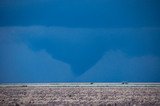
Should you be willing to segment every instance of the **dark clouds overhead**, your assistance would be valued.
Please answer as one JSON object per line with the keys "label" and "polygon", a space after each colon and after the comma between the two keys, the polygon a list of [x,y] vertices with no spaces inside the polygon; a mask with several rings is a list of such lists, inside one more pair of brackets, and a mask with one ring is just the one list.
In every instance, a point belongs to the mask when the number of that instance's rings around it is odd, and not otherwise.
{"label": "dark clouds overhead", "polygon": [[[160,7],[160,0],[66,0],[1,0],[0,5],[0,78],[0,82],[25,81],[54,81],[118,81],[127,80],[126,76],[130,76],[129,81],[160,81],[159,77],[160,75],[159,69],[160,67],[159,63],[160,51],[160,13],[159,15]],[[30,73],[34,73],[33,76],[29,77]],[[43,74],[47,76],[49,73],[48,77],[43,77]],[[15,76],[18,73],[19,79]],[[62,73],[62,78],[58,78]],[[38,75],[37,79],[34,77]],[[117,76],[117,79],[113,79]],[[136,75],[138,80],[136,80]],[[138,79],[141,75],[142,77]]]}
{"label": "dark clouds overhead", "polygon": [[148,27],[150,26],[155,27],[160,26],[160,17],[159,13],[160,9],[159,3],[160,4],[159,0],[104,0],[51,0],[32,0],[34,1],[26,0],[1,0],[0,7],[0,16],[1,20],[3,20],[0,24],[0,26],[26,26],[36,25],[53,26],[74,27],[85,27],[96,28],[103,27],[107,28],[130,27]]}

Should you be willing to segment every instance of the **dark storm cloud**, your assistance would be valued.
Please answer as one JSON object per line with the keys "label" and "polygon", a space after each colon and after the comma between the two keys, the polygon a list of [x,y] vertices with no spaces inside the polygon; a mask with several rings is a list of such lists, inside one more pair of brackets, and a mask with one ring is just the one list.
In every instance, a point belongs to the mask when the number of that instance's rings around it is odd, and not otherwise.
{"label": "dark storm cloud", "polygon": [[[72,72],[76,75],[80,75],[95,65],[102,57],[106,51],[113,50],[121,50],[121,51],[126,53],[129,57],[135,56],[152,55],[159,56],[160,54],[160,47],[157,45],[160,45],[159,40],[160,29],[158,28],[131,28],[109,29],[98,29],[76,28],[70,28],[54,27],[50,27],[35,26],[31,27],[7,27],[1,28],[1,32],[3,31],[4,35],[13,35],[9,38],[15,39],[13,40],[17,42],[22,42],[28,45],[28,47],[35,51],[39,51],[44,50],[49,54],[51,55],[53,59],[56,59],[71,65]],[[4,38],[3,42],[5,42]]]}
{"label": "dark storm cloud", "polygon": [[[106,77],[110,78],[114,77],[114,71],[117,70],[115,73],[123,74],[126,70],[131,68],[131,74],[129,70],[126,75],[133,77],[130,80],[134,80],[133,76],[130,76],[139,72],[142,76],[144,71],[148,72],[145,78],[152,81],[154,75],[157,74],[154,81],[159,81],[158,77],[159,75],[160,40],[160,1],[158,0],[1,0],[0,5],[0,75],[5,79],[4,75],[8,76],[8,81],[10,76],[15,79],[14,72],[22,74],[27,79],[31,78],[24,75],[20,70],[25,71],[30,73],[34,72],[36,76],[36,70],[40,70],[39,79],[43,80],[43,74],[47,75],[48,71],[50,74],[50,82],[53,74],[54,80],[65,81],[65,78],[69,79],[73,74],[78,76],[83,75],[79,80],[83,80],[85,77],[93,80],[92,74],[97,75],[101,77],[100,82]],[[62,73],[64,69],[66,74],[61,78],[57,78]],[[126,77],[122,75],[117,78],[119,82],[121,79],[125,79]],[[112,76],[103,76],[103,73],[107,73]],[[116,67],[115,62],[119,68],[116,68],[113,72],[114,67]],[[106,52],[109,53],[109,57],[105,56]],[[117,50],[121,52],[114,54]],[[98,68],[93,66],[99,64]],[[98,82],[98,77],[94,80]],[[34,75],[31,79],[35,80]],[[120,62],[116,59],[114,58],[119,58]],[[152,63],[144,62],[146,61],[150,61]],[[106,61],[101,63],[103,59]],[[99,69],[101,73],[98,75]],[[71,69],[73,73],[70,72],[70,67]],[[104,58],[112,60],[105,60]],[[36,55],[40,55],[37,58]],[[104,63],[108,63],[108,66]],[[122,66],[121,62],[124,62]],[[46,66],[46,72],[44,71]],[[123,53],[126,54],[124,57]],[[136,59],[132,61],[135,57]],[[93,71],[90,70],[94,68]],[[149,78],[151,74],[151,79]],[[38,54],[42,52],[42,54]],[[112,61],[112,63],[108,62]]]}
{"label": "dark storm cloud", "polygon": [[0,24],[0,26],[26,26],[36,25],[53,26],[74,27],[81,27],[96,28],[103,27],[107,28],[128,27],[146,27],[153,26],[155,27],[160,26],[160,17],[159,13],[160,9],[160,5],[159,7],[160,1],[158,0],[104,0],[51,0],[32,0],[34,1],[28,0],[1,0],[0,7],[0,16],[1,20],[3,20]]}

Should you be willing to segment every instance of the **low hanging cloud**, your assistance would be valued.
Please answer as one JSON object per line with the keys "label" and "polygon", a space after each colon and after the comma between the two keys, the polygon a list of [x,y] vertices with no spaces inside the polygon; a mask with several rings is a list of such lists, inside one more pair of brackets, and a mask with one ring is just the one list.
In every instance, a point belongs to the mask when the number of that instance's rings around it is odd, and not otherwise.
{"label": "low hanging cloud", "polygon": [[160,57],[149,55],[135,57],[131,57],[129,56],[125,53],[119,50],[115,51],[111,51],[113,50],[106,52],[104,56],[98,61],[96,65],[95,65],[90,69],[82,75],[77,78],[76,77],[76,81],[81,82],[121,82],[125,81],[132,82],[159,82],[160,74]]}
{"label": "low hanging cloud", "polygon": [[23,43],[19,44],[14,43],[10,43],[10,44],[1,45],[0,48],[2,49],[3,47],[3,52],[1,49],[0,56],[1,60],[0,61],[0,82],[24,82],[48,82],[64,82],[72,81],[74,77],[74,76],[71,71],[69,65],[60,61],[54,59],[46,52],[42,50],[43,51],[38,52],[34,52],[30,49],[24,44]]}
{"label": "low hanging cloud", "polygon": [[[15,44],[19,45],[24,44],[27,48],[29,50],[33,53],[45,52],[51,58],[54,60],[60,61],[65,64],[69,65],[74,75],[79,76],[86,72],[96,65],[99,60],[105,55],[107,51],[114,51],[119,50],[126,54],[130,57],[141,57],[150,55],[154,57],[159,57],[160,55],[160,42],[159,43],[160,38],[159,36],[160,32],[160,28],[120,28],[116,29],[94,28],[88,29],[90,28],[72,28],[56,27],[34,26],[29,27],[0,27],[1,37],[0,42],[2,45]],[[1,47],[1,52],[12,49],[12,47],[6,47]],[[4,55],[6,57],[6,53],[11,53],[15,50],[10,51],[12,52],[5,52]],[[15,53],[13,57],[16,56],[20,57]],[[106,73],[111,72],[109,69]],[[18,45],[16,48],[20,48]],[[21,53],[25,55],[25,52]],[[30,61],[34,61],[31,58]],[[21,52],[19,49],[19,53]],[[46,70],[50,70],[49,68]],[[121,63],[116,63],[119,64]],[[146,64],[148,63],[143,63]],[[136,66],[139,67],[141,66]]]}

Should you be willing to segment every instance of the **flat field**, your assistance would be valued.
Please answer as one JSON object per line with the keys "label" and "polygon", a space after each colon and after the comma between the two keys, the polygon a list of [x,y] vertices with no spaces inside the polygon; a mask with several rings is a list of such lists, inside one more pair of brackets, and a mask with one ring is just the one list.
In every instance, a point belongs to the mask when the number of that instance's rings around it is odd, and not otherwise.
{"label": "flat field", "polygon": [[1,84],[0,87],[0,106],[40,106],[76,106],[127,106],[160,106],[160,85],[158,82],[157,84],[153,83],[122,83],[49,83],[47,84]]}

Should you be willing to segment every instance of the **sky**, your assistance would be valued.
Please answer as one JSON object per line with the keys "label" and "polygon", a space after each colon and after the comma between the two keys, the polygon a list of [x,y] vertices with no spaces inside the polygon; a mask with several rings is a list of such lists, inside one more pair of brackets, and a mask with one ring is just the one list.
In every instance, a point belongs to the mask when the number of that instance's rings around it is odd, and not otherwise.
{"label": "sky", "polygon": [[82,0],[8,0],[1,0],[0,3],[0,83],[4,83],[39,82],[120,82],[124,81],[131,82],[160,82],[160,13],[159,15],[160,7],[160,0]]}

